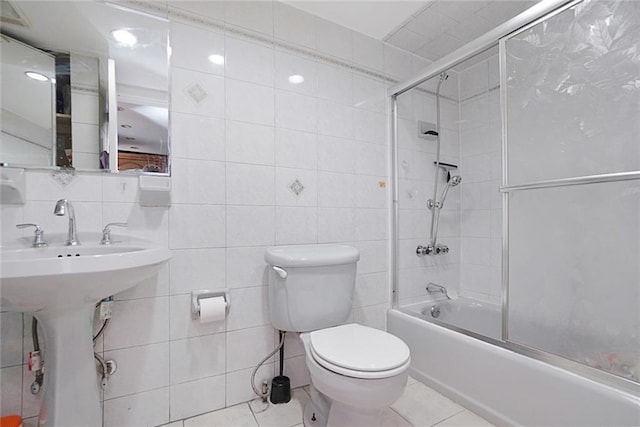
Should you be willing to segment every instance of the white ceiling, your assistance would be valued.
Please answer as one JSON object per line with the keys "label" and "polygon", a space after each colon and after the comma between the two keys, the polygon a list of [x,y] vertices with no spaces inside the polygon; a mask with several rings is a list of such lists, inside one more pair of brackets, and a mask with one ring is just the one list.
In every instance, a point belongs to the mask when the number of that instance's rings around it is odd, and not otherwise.
{"label": "white ceiling", "polygon": [[537,2],[530,0],[514,0],[508,1],[502,0],[480,1],[458,0],[436,0],[431,2],[424,8],[407,19],[402,25],[386,36],[384,40],[393,45],[433,61],[442,57],[519,14]]}
{"label": "white ceiling", "polygon": [[436,60],[510,19],[535,4],[538,0],[439,0],[417,1],[377,1],[373,0],[339,1],[319,1],[293,0],[286,3],[315,15],[395,46],[432,61]]}
{"label": "white ceiling", "polygon": [[329,1],[285,0],[284,2],[294,7],[369,36],[381,40],[391,32],[404,23],[406,19],[427,5],[430,1],[369,1],[365,0],[353,1]]}

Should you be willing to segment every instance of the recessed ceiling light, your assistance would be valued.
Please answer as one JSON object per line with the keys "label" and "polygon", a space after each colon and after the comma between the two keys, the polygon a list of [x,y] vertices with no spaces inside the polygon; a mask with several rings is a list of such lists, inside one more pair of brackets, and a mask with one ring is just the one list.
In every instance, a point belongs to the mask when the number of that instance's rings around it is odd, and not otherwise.
{"label": "recessed ceiling light", "polygon": [[225,63],[225,59],[224,56],[217,54],[213,54],[208,57],[208,58],[210,62],[216,65],[222,65]]}
{"label": "recessed ceiling light", "polygon": [[123,128],[128,129],[132,128],[132,126],[128,124],[121,124],[123,125],[119,125]]}
{"label": "recessed ceiling light", "polygon": [[24,74],[28,77],[34,80],[41,81],[48,81],[49,79],[48,77],[41,73],[33,71],[28,71]]}
{"label": "recessed ceiling light", "polygon": [[137,139],[134,137],[126,137],[125,139],[129,141],[133,141]]}
{"label": "recessed ceiling light", "polygon": [[300,84],[304,82],[304,77],[296,74],[297,75],[292,75],[288,77],[288,81],[292,84]]}
{"label": "recessed ceiling light", "polygon": [[129,31],[124,29],[119,29],[117,30],[113,30],[111,33],[114,39],[119,43],[126,46],[134,46],[137,42],[137,37]]}
{"label": "recessed ceiling light", "polygon": [[117,111],[124,111],[125,109],[124,107],[120,106],[118,106],[117,109]]}

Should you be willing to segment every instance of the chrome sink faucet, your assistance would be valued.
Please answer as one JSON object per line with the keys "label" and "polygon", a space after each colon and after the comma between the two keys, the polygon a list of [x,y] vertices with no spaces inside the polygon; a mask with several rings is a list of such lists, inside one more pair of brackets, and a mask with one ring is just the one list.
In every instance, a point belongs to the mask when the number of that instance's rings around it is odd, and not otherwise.
{"label": "chrome sink faucet", "polygon": [[67,215],[69,220],[68,230],[68,234],[67,239],[65,243],[66,246],[73,246],[80,245],[77,235],[76,222],[74,209],[72,204],[66,199],[62,199],[57,201],[53,214],[57,216],[62,216]]}

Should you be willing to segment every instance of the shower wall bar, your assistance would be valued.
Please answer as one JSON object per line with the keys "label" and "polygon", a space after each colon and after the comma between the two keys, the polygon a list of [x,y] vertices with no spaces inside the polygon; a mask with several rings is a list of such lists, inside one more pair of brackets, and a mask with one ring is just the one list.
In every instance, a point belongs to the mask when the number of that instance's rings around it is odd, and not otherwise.
{"label": "shower wall bar", "polygon": [[620,173],[615,173],[575,177],[550,180],[541,181],[519,185],[505,186],[500,188],[500,192],[507,193],[514,191],[534,189],[550,188],[586,184],[590,184],[611,182],[615,182],[640,179],[640,172],[618,172]]}

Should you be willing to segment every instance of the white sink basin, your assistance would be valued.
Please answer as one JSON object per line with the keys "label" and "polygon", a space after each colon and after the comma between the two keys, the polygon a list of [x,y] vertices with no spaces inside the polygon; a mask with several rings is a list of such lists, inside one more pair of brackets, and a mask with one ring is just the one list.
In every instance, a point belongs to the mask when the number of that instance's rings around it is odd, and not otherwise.
{"label": "white sink basin", "polygon": [[168,249],[144,240],[118,236],[113,237],[114,243],[110,245],[99,245],[100,235],[96,233],[84,233],[80,235],[81,246],[64,246],[64,236],[47,236],[50,246],[42,248],[30,248],[28,239],[21,239],[17,244],[1,248],[0,285],[0,309],[9,311],[32,312],[48,308],[66,308],[82,306],[87,303],[94,303],[104,298],[127,289],[154,275],[163,263],[169,259],[171,253]]}
{"label": "white sink basin", "polygon": [[0,259],[0,310],[30,312],[37,318],[44,332],[46,372],[44,378],[42,406],[39,412],[39,425],[50,427],[83,426],[102,426],[102,420],[92,338],[95,303],[104,298],[130,288],[155,275],[159,269],[170,257],[170,251],[166,248],[144,240],[112,235],[113,245],[99,245],[101,235],[97,233],[80,233],[79,238],[81,246],[64,246],[65,236],[61,235],[46,236],[50,246],[42,248],[30,248],[30,239],[24,238],[1,248]]}

